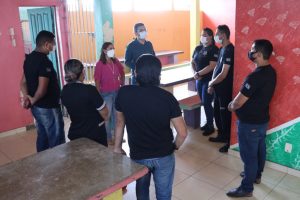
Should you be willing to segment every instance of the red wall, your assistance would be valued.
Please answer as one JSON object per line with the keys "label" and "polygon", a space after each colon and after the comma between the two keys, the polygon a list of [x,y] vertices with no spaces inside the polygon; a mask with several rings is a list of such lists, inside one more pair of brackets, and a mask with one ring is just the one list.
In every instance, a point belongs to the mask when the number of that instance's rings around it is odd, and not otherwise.
{"label": "red wall", "polygon": [[[19,83],[23,71],[22,67],[24,59],[24,45],[22,37],[21,23],[19,17],[19,6],[56,6],[59,17],[60,26],[59,27],[61,34],[59,39],[64,46],[63,57],[60,61],[62,63],[68,58],[68,54],[65,24],[66,24],[66,20],[64,12],[63,1],[57,0],[25,0],[21,1],[1,0],[0,9],[1,16],[0,21],[0,63],[0,89],[1,93],[0,98],[0,132],[1,132],[26,126],[32,122],[32,118],[30,113],[21,108],[20,103]],[[17,46],[13,48],[8,31],[12,26],[15,30],[15,35]]]}
{"label": "red wall", "polygon": [[[253,40],[261,38],[269,39],[273,43],[275,56],[272,56],[271,63],[277,71],[277,84],[275,94],[271,104],[271,119],[269,129],[287,122],[300,116],[300,16],[299,14],[300,0],[272,0],[258,0],[256,1],[249,1],[245,3],[242,1],[237,1],[236,28],[235,63],[234,88],[234,95],[237,94],[246,75],[254,69],[254,65],[247,59],[247,53],[250,49]],[[236,131],[235,124],[233,124],[233,138],[232,143],[236,143]]]}
{"label": "red wall", "polygon": [[202,11],[203,23],[203,27],[208,27],[212,29],[215,32],[217,26],[223,24],[225,24],[229,26],[231,32],[231,36],[230,39],[232,43],[235,43],[235,29],[236,7],[236,0],[201,0],[200,2],[200,6]]}

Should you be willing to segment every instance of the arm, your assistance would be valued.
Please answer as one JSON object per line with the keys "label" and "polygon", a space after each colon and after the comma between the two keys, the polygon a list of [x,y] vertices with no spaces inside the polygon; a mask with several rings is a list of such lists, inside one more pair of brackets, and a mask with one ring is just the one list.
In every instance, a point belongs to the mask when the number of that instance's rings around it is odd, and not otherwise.
{"label": "arm", "polygon": [[109,117],[109,112],[107,107],[105,104],[104,109],[103,107],[100,111],[99,109],[98,111],[103,119],[105,120],[103,121],[107,121]]}
{"label": "arm", "polygon": [[100,90],[101,88],[99,81],[95,79],[95,84],[98,91],[100,94]]}
{"label": "arm", "polygon": [[203,76],[209,73],[214,70],[215,67],[217,63],[216,61],[210,61],[208,66],[207,66],[201,70],[199,72],[198,70],[198,75],[201,76]]}
{"label": "arm", "polygon": [[187,130],[185,122],[182,117],[183,116],[178,116],[180,117],[172,118],[171,121],[175,128],[177,133],[175,140],[175,144],[177,149],[179,149],[181,145],[182,145],[185,140],[187,136]]}
{"label": "arm", "polygon": [[47,92],[48,85],[49,83],[49,78],[40,76],[38,80],[38,87],[33,97],[32,97],[28,95],[27,95],[30,101],[31,105],[33,105],[39,100],[44,97]]}
{"label": "arm", "polygon": [[117,153],[122,153],[122,143],[124,132],[125,123],[125,119],[123,113],[118,111],[116,111],[116,120],[115,135],[115,139],[114,152]]}
{"label": "arm", "polygon": [[230,102],[228,106],[228,110],[232,112],[235,111],[243,106],[249,98],[244,95],[243,95],[240,91],[236,97],[235,97],[233,101]]}
{"label": "arm", "polygon": [[28,109],[30,106],[30,101],[28,97],[28,90],[26,82],[26,79],[23,73],[20,83],[21,96],[21,104],[23,108]]}
{"label": "arm", "polygon": [[223,64],[222,70],[221,73],[209,82],[209,87],[212,87],[217,84],[221,82],[227,77],[230,67],[231,66],[227,64]]}

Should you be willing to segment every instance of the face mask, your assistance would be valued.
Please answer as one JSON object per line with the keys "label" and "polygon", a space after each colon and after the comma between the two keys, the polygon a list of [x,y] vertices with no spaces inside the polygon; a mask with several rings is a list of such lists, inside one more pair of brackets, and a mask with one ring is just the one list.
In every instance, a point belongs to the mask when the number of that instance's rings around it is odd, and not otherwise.
{"label": "face mask", "polygon": [[207,37],[201,36],[201,39],[200,40],[203,45],[206,45],[208,42]]}
{"label": "face mask", "polygon": [[109,58],[113,58],[114,56],[114,52],[115,54],[114,49],[112,49],[107,51],[107,55]]}
{"label": "face mask", "polygon": [[147,35],[147,32],[145,31],[141,31],[143,32],[139,32],[139,39],[145,39]]}
{"label": "face mask", "polygon": [[253,52],[249,51],[248,54],[248,58],[252,61],[254,61],[256,59],[253,55],[258,52]]}
{"label": "face mask", "polygon": [[219,44],[222,44],[222,41],[217,34],[216,36],[215,34],[214,38],[215,42]]}

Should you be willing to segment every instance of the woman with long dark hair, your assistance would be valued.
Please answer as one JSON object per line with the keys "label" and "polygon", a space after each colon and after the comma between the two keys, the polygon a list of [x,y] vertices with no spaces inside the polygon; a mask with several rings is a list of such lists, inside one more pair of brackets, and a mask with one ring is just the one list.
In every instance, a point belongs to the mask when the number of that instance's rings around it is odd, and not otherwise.
{"label": "woman with long dark hair", "polygon": [[192,59],[192,65],[195,72],[194,78],[196,79],[198,93],[202,102],[206,116],[207,122],[205,126],[201,127],[204,136],[208,136],[214,132],[213,119],[214,114],[213,113],[213,109],[212,104],[213,96],[207,92],[208,84],[212,77],[213,71],[217,63],[219,49],[215,44],[213,31],[209,28],[204,28],[201,35],[201,40],[200,45],[195,48]]}
{"label": "woman with long dark hair", "polygon": [[107,138],[105,126],[105,121],[108,117],[108,110],[106,105],[100,94],[98,92],[95,86],[89,85],[83,83],[84,79],[84,75],[83,64],[79,60],[71,59],[66,62],[64,67],[65,73],[65,79],[67,83],[64,87],[62,91],[61,97],[62,103],[66,108],[69,114],[71,119],[71,123],[68,135],[69,140],[73,140],[79,138],[85,137],[95,141],[107,147]]}
{"label": "woman with long dark hair", "polygon": [[105,42],[102,46],[100,60],[97,62],[94,75],[96,87],[102,96],[108,108],[109,116],[108,120],[105,124],[107,133],[108,144],[113,146],[114,142],[115,118],[116,112],[114,106],[115,99],[118,91],[121,86],[124,85],[124,70],[123,66],[115,56],[113,44],[109,42]]}

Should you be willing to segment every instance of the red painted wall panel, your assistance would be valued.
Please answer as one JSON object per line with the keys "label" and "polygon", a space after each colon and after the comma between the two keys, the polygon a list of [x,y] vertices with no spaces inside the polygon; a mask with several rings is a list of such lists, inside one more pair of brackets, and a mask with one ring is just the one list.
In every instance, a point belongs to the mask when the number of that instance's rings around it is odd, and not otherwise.
{"label": "red painted wall panel", "polygon": [[[235,58],[234,93],[237,94],[244,79],[255,67],[247,58],[247,53],[251,46],[253,40],[261,38],[269,39],[273,43],[274,49],[274,55],[272,56],[271,63],[277,71],[277,76],[278,80],[274,98],[271,103],[271,119],[269,129],[287,122],[300,116],[300,17],[299,13],[300,1],[296,0],[259,0],[255,1],[248,1],[246,4],[242,1],[237,1],[236,10],[236,35]],[[234,122],[233,127],[232,144],[236,143],[236,127]]]}
{"label": "red painted wall panel", "polygon": [[[64,1],[54,0],[27,0],[21,1],[1,0],[0,11],[1,15],[0,24],[0,51],[1,49],[0,58],[0,92],[1,90],[0,99],[0,132],[23,127],[32,122],[32,118],[30,112],[21,108],[19,98],[19,83],[23,71],[22,67],[24,59],[24,45],[22,35],[21,25],[19,17],[19,6],[56,6],[56,9],[59,14],[59,18],[60,24],[59,28],[61,33],[60,38],[61,44],[64,46],[63,51],[63,57],[61,61],[62,64],[68,57],[67,38],[66,25],[66,19],[63,5]],[[14,27],[17,47],[12,46],[9,34],[9,28]]]}

